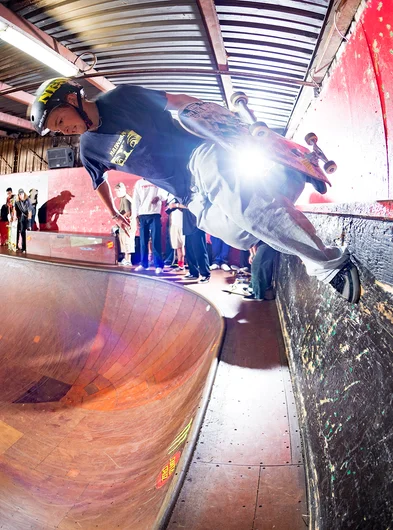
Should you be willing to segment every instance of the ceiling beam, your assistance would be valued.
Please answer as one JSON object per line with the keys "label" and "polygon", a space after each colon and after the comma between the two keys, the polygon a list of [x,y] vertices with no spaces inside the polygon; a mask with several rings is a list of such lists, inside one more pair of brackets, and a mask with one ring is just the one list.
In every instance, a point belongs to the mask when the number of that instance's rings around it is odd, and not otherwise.
{"label": "ceiling beam", "polygon": [[[82,72],[89,69],[89,65],[82,60],[75,54],[56,40],[26,20],[14,13],[3,5],[0,3],[0,20],[22,31],[26,34],[36,39],[45,44],[54,51],[61,56],[77,66],[80,70]],[[88,81],[101,91],[106,92],[116,87],[114,84],[103,76],[92,78]],[[93,73],[97,71],[90,68],[89,73]]]}
{"label": "ceiling beam", "polygon": [[35,131],[35,130],[31,122],[22,118],[17,117],[7,114],[3,112],[0,112],[0,123],[8,125],[19,128],[26,129],[31,131]]}
{"label": "ceiling beam", "polygon": [[[13,100],[14,101],[27,105],[31,105],[35,99],[34,96],[28,93],[21,90],[13,92],[12,92],[8,94],[4,94],[3,96]],[[0,83],[0,92],[5,90],[12,89],[13,87],[5,83],[1,82]]]}
{"label": "ceiling beam", "polygon": [[[229,72],[228,60],[220,25],[216,10],[215,5],[213,0],[197,0],[198,5],[200,12],[203,21],[212,47],[218,71]],[[230,99],[234,91],[232,81],[230,75],[221,75],[219,78],[228,108],[231,106]]]}

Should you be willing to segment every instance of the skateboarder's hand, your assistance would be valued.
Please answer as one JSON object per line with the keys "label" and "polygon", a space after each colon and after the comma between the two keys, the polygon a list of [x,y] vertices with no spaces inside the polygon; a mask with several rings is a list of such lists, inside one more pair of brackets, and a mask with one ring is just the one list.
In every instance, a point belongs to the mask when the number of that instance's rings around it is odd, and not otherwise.
{"label": "skateboarder's hand", "polygon": [[130,228],[131,226],[130,219],[126,217],[119,213],[116,217],[115,220],[116,224],[125,231],[128,236],[130,236]]}

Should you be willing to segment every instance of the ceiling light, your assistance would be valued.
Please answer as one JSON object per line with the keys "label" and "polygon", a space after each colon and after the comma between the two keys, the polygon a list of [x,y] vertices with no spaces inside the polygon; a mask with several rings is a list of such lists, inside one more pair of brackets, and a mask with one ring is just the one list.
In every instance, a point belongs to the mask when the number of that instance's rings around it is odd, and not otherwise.
{"label": "ceiling light", "polygon": [[79,71],[78,67],[67,60],[51,49],[45,44],[5,23],[0,20],[0,38],[10,44],[16,47],[66,77],[71,77],[77,75]]}

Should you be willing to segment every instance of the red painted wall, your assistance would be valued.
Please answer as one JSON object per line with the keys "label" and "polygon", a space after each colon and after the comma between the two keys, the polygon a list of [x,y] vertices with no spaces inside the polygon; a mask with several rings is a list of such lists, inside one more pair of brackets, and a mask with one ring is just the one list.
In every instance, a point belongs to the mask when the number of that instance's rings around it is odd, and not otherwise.
{"label": "red painted wall", "polygon": [[329,158],[334,159],[338,165],[338,171],[329,177],[333,186],[324,197],[313,193],[310,202],[311,187],[307,186],[307,192],[300,198],[299,203],[312,202],[365,202],[393,198],[392,168],[393,162],[393,2],[386,0],[369,0],[367,5],[334,70],[319,96],[313,103],[305,115],[294,137],[297,142],[304,144],[304,134],[313,131],[319,136],[319,144]]}
{"label": "red painted wall", "polygon": [[[4,190],[2,204],[5,200],[5,189],[10,186],[16,194],[20,186],[27,191],[36,186],[39,192],[39,207],[48,200],[47,217],[48,223],[42,228],[52,231],[82,233],[109,234],[113,222],[92,187],[91,180],[84,168],[69,168],[71,169],[52,170],[41,172],[25,173],[0,176],[0,190]],[[112,190],[117,183],[121,181],[125,183],[130,196],[134,186],[139,177],[121,172],[109,171],[109,180]]]}

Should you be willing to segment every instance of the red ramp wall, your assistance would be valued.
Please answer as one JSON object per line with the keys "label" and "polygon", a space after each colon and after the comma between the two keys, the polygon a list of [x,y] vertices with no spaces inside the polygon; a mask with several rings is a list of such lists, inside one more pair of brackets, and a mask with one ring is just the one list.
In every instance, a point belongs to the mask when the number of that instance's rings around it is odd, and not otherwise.
{"label": "red ramp wall", "polygon": [[[330,77],[319,96],[311,105],[303,119],[294,137],[299,143],[304,143],[304,135],[312,130],[318,135],[322,149],[338,163],[338,171],[329,177],[333,185],[326,196],[320,196],[320,202],[330,201],[344,203],[358,201],[363,202],[392,199],[393,191],[391,174],[393,163],[393,80],[392,72],[393,60],[393,3],[388,1],[370,0],[365,8]],[[309,201],[311,190],[310,188],[298,203],[304,203]],[[314,193],[312,202],[319,202]]]}

